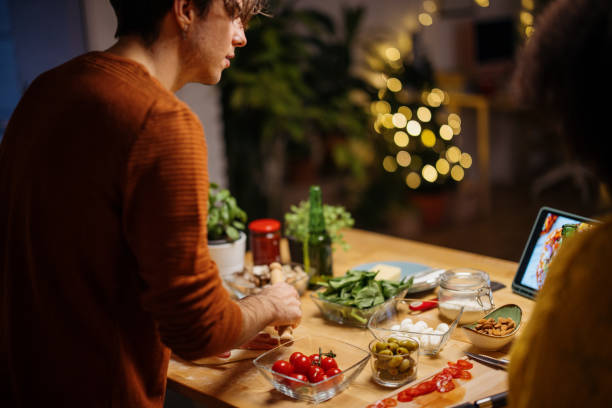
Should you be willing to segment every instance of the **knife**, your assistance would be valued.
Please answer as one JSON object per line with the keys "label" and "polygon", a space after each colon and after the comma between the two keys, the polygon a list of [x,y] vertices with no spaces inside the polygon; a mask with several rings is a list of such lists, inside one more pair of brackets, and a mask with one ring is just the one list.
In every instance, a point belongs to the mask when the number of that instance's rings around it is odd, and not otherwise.
{"label": "knife", "polygon": [[499,393],[481,399],[474,402],[468,402],[461,404],[453,406],[452,408],[498,408],[507,406],[507,391]]}
{"label": "knife", "polygon": [[466,353],[467,356],[475,360],[485,364],[490,365],[506,370],[510,360],[504,359],[498,359],[487,356],[482,354],[478,354],[467,352]]}

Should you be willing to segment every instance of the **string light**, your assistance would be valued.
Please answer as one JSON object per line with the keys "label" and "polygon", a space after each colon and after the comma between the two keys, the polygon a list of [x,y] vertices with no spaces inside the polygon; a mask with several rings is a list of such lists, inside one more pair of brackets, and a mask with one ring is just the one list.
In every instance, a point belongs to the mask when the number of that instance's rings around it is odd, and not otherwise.
{"label": "string light", "polygon": [[436,170],[442,175],[447,175],[450,169],[450,165],[448,161],[443,158],[441,158],[437,160],[436,165]]}
{"label": "string light", "polygon": [[408,120],[412,119],[412,112],[410,108],[406,106],[400,106],[398,110],[398,113],[400,113],[404,115],[407,119]]}
{"label": "string light", "polygon": [[426,107],[421,106],[417,110],[417,115],[418,119],[422,122],[428,122],[432,119],[432,115],[430,110]]}
{"label": "string light", "polygon": [[426,12],[430,13],[434,13],[437,11],[437,7],[436,3],[432,0],[425,0],[423,3],[423,8]]}
{"label": "string light", "polygon": [[397,169],[397,163],[395,159],[391,156],[386,156],[383,161],[383,167],[387,172],[392,173],[396,171]]}
{"label": "string light", "polygon": [[424,129],[421,135],[421,141],[423,145],[430,148],[434,146],[436,143],[436,138],[434,132],[429,129]]}
{"label": "string light", "polygon": [[455,146],[452,146],[447,149],[446,154],[446,159],[451,163],[456,163],[460,160],[461,156],[461,152],[459,148]]}
{"label": "string light", "polygon": [[391,113],[386,113],[381,116],[381,121],[383,126],[388,129],[392,129],[395,127],[393,123],[393,115],[389,114]]}
{"label": "string light", "polygon": [[400,60],[401,56],[400,52],[397,48],[393,47],[390,47],[385,50],[385,54],[386,58],[390,61],[396,61]]}
{"label": "string light", "polygon": [[440,136],[443,140],[450,141],[452,138],[454,134],[453,130],[449,125],[445,124],[440,127],[440,128],[439,132]]}
{"label": "string light", "polygon": [[393,114],[392,118],[392,122],[395,127],[398,128],[403,128],[407,126],[407,122],[408,122],[407,118],[401,113],[397,113]]}
{"label": "string light", "polygon": [[432,183],[436,181],[438,177],[438,173],[432,165],[428,164],[424,166],[421,173],[423,178],[424,179],[429,182]]}
{"label": "string light", "polygon": [[387,80],[387,87],[390,91],[395,92],[400,92],[402,88],[402,84],[400,80],[392,77]]}
{"label": "string light", "polygon": [[425,26],[429,26],[433,24],[433,20],[432,16],[428,13],[420,13],[418,16],[418,20],[421,25]]}
{"label": "string light", "polygon": [[418,136],[421,132],[421,125],[415,120],[411,120],[409,121],[408,121],[406,129],[407,129],[408,134],[412,135],[413,136]]}
{"label": "string light", "polygon": [[489,7],[490,3],[489,4],[489,0],[475,0],[476,4],[480,6],[481,7]]}
{"label": "string light", "polygon": [[410,165],[411,161],[411,155],[406,151],[403,150],[398,152],[396,156],[396,160],[399,165],[403,167],[407,167]]}
{"label": "string light", "polygon": [[460,160],[459,162],[462,167],[466,169],[470,168],[472,164],[472,158],[470,154],[466,152],[465,152],[461,154]]}
{"label": "string light", "polygon": [[456,181],[461,181],[464,177],[464,171],[462,167],[458,165],[454,165],[451,170],[451,177]]}
{"label": "string light", "polygon": [[406,181],[407,186],[412,189],[417,189],[421,184],[421,178],[418,173],[414,172],[410,172],[406,177],[405,181]]}
{"label": "string light", "polygon": [[399,147],[406,147],[409,143],[409,135],[402,131],[397,131],[394,135],[394,143]]}

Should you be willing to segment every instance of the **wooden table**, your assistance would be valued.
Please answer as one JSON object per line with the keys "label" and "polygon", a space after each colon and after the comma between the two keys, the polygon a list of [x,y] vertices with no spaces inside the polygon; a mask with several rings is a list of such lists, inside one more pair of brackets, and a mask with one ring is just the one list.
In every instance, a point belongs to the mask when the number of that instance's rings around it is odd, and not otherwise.
{"label": "wooden table", "polygon": [[[343,275],[347,269],[363,263],[394,260],[414,262],[441,268],[469,267],[486,271],[492,279],[507,285],[504,289],[494,292],[494,300],[497,305],[513,303],[522,306],[524,322],[530,316],[534,303],[530,300],[511,293],[511,282],[517,267],[516,263],[484,256],[353,229],[345,232],[345,239],[352,246],[348,252],[337,250],[334,254],[334,275]],[[284,407],[304,406],[308,404],[290,398],[277,391],[258,372],[250,359],[214,367],[203,367],[172,359],[168,371],[168,386],[196,401],[212,406],[259,407],[263,406]],[[301,325],[293,332],[296,337],[304,334],[315,333],[346,340],[365,349],[372,337],[368,330],[337,325],[323,319],[315,305],[305,294],[302,298],[303,319]],[[393,391],[373,383],[371,376],[371,369],[368,365],[346,391],[321,404],[332,407],[362,407],[381,398]],[[451,339],[437,357],[421,356],[419,364],[417,381],[433,374],[445,366],[447,361],[453,361],[463,356],[465,351],[475,351],[461,330],[455,330]],[[507,373],[498,369],[493,379],[489,378],[486,383],[478,385],[482,388],[482,397],[507,389]],[[503,357],[507,355],[509,346],[500,351],[486,353],[494,357]]]}

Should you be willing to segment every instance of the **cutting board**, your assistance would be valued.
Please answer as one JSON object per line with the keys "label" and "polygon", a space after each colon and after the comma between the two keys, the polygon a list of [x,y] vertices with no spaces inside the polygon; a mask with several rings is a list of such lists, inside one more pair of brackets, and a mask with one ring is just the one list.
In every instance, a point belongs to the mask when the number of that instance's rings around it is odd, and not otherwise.
{"label": "cutting board", "polygon": [[416,398],[409,402],[401,402],[397,400],[397,395],[403,390],[417,385],[421,382],[428,380],[433,376],[424,379],[416,383],[410,383],[390,393],[380,400],[366,406],[369,407],[376,406],[376,403],[387,398],[393,398],[397,403],[397,407],[406,408],[418,408],[422,407],[435,408],[450,407],[465,402],[470,402],[507,390],[507,374],[504,370],[489,367],[477,362],[473,360],[469,360],[474,366],[469,371],[472,375],[472,380],[464,380],[454,379],[456,386],[455,390],[445,393],[441,393],[437,391]]}

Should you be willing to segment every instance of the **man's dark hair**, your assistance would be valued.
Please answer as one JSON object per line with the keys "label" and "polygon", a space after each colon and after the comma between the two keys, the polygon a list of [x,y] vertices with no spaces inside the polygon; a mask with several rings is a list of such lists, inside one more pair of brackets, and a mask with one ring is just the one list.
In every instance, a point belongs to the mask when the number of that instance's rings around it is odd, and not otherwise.
{"label": "man's dark hair", "polygon": [[612,0],[558,0],[545,9],[536,22],[534,34],[528,41],[519,60],[514,80],[520,101],[531,106],[554,122],[578,157],[594,167],[600,177],[610,185],[612,181],[612,162],[609,151],[603,146],[612,135],[609,125],[611,116],[612,82],[609,77],[612,73]]}
{"label": "man's dark hair", "polygon": [[[114,9],[118,22],[117,29],[115,35],[117,37],[127,35],[138,35],[144,40],[147,45],[151,45],[159,36],[160,24],[163,18],[172,8],[174,0],[109,0]],[[240,18],[245,26],[249,19],[263,9],[266,0],[222,0],[229,15]],[[208,10],[213,0],[192,0],[192,1],[200,16],[204,15]]]}

